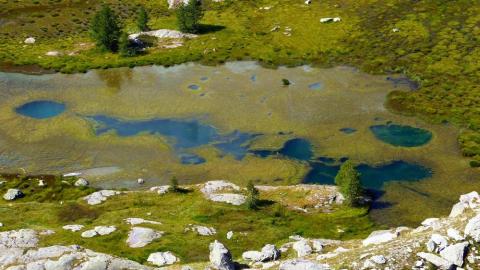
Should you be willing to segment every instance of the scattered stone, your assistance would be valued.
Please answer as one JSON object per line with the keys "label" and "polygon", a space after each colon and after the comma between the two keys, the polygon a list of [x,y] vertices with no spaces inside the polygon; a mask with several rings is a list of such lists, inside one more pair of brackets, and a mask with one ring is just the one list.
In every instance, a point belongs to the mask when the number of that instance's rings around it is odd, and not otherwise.
{"label": "scattered stone", "polygon": [[89,230],[82,232],[81,237],[86,238],[91,238],[97,236],[98,234],[94,229],[90,229],[92,230]]}
{"label": "scattered stone", "polygon": [[169,9],[173,9],[181,6],[182,5],[187,5],[189,2],[189,0],[168,0]]}
{"label": "scattered stone", "polygon": [[448,242],[446,238],[443,236],[439,234],[433,233],[435,234],[432,234],[430,239],[427,245],[428,247],[429,243],[434,243],[429,245],[431,246],[433,245],[433,250],[429,250],[430,252],[434,251],[438,253],[439,252],[446,248],[448,246]]}
{"label": "scattered stone", "polygon": [[195,38],[198,36],[194,34],[189,34],[183,33],[179,31],[167,29],[160,29],[158,30],[150,31],[146,32],[142,32],[131,34],[130,34],[128,39],[133,40],[138,42],[138,37],[144,35],[155,37],[161,39],[176,39],[191,38]]}
{"label": "scattered stone", "polygon": [[162,186],[155,186],[150,188],[151,193],[152,192],[155,192],[161,195],[165,194],[169,191],[170,187],[169,185],[164,185]]}
{"label": "scattered stone", "polygon": [[459,201],[466,204],[471,208],[475,208],[480,205],[480,195],[475,191],[474,191],[467,194],[461,195],[459,199]]}
{"label": "scattered stone", "polygon": [[323,264],[318,264],[318,263],[307,260],[301,259],[294,259],[292,260],[288,260],[281,263],[279,267],[279,270],[330,270],[330,269],[329,265]]}
{"label": "scattered stone", "polygon": [[45,181],[40,179],[38,182],[38,186],[41,187],[45,187],[46,185]]}
{"label": "scattered stone", "polygon": [[452,208],[449,217],[453,218],[458,216],[464,213],[468,205],[468,204],[461,202],[457,202]]}
{"label": "scattered stone", "polygon": [[56,57],[61,55],[62,54],[58,51],[49,51],[44,55],[49,56],[51,56]]}
{"label": "scattered stone", "polygon": [[30,248],[35,247],[38,243],[37,233],[33,230],[27,229],[21,229],[14,231],[16,230],[10,231],[0,232],[0,248]]}
{"label": "scattered stone", "polygon": [[400,29],[398,28],[394,28],[393,27],[392,32],[396,33],[400,31]]}
{"label": "scattered stone", "polygon": [[464,258],[469,244],[468,242],[461,242],[463,243],[459,243],[446,247],[444,250],[440,251],[440,256],[443,258],[459,267],[462,267],[464,262]]}
{"label": "scattered stone", "polygon": [[464,230],[465,235],[470,236],[477,242],[480,242],[480,214],[474,217],[475,218],[470,219],[465,228],[465,232]]}
{"label": "scattered stone", "polygon": [[114,226],[97,226],[93,229],[101,236],[110,234],[115,231],[116,231],[116,227]]}
{"label": "scattered stone", "polygon": [[422,223],[421,222],[422,226],[429,228],[437,228],[440,224],[440,219],[438,218],[426,218]]}
{"label": "scattered stone", "polygon": [[97,205],[107,200],[107,198],[112,196],[121,194],[121,192],[113,190],[102,190],[93,193],[89,195],[84,197],[84,200],[90,205]]}
{"label": "scattered stone", "polygon": [[297,256],[299,257],[303,257],[311,254],[312,253],[312,249],[307,240],[301,240],[296,242],[295,242],[292,247],[297,252]]}
{"label": "scattered stone", "polygon": [[3,223],[0,222],[0,227],[3,227]]}
{"label": "scattered stone", "polygon": [[34,44],[36,41],[37,40],[33,37],[29,37],[25,39],[24,42],[26,44]]}
{"label": "scattered stone", "polygon": [[154,221],[146,220],[142,218],[129,218],[125,219],[125,222],[131,225],[136,226],[134,225],[139,225],[145,223],[157,225],[161,225],[162,223]]}
{"label": "scattered stone", "polygon": [[77,187],[85,187],[89,185],[89,183],[86,179],[82,178],[80,178],[73,184]]}
{"label": "scattered stone", "polygon": [[242,256],[243,260],[248,260],[254,262],[261,262],[274,261],[280,258],[280,252],[274,245],[268,244],[263,247],[261,251],[248,251],[243,253]]}
{"label": "scattered stone", "polygon": [[141,185],[145,183],[145,180],[141,178],[139,178],[138,180],[137,178],[137,183]]}
{"label": "scattered stone", "polygon": [[378,230],[380,231],[375,231],[370,234],[367,238],[362,241],[362,244],[365,246],[378,244],[388,242],[398,237],[398,232],[392,232],[392,230]]}
{"label": "scattered stone", "polygon": [[150,254],[147,260],[149,262],[155,265],[159,266],[170,265],[175,263],[178,261],[177,257],[172,254],[172,253],[168,251],[166,252],[158,252]]}
{"label": "scattered stone", "polygon": [[441,268],[442,269],[449,269],[452,267],[452,263],[451,263],[445,259],[442,258],[434,254],[430,253],[421,252],[416,254],[418,256],[423,259],[424,259],[437,267]]}
{"label": "scattered stone", "polygon": [[374,256],[373,256],[369,259],[371,260],[376,264],[385,264],[387,262],[386,258],[382,255],[376,255]]}
{"label": "scattered stone", "polygon": [[212,180],[214,181],[209,181],[205,183],[201,189],[201,192],[206,195],[211,194],[212,194],[219,191],[224,190],[240,191],[240,187],[232,183],[224,181],[225,180]]}
{"label": "scattered stone", "polygon": [[229,231],[228,233],[227,231],[227,236],[226,236],[228,240],[232,239],[233,237],[233,231]]}
{"label": "scattered stone", "polygon": [[312,2],[312,0],[306,0],[305,3],[306,5],[310,5]]}
{"label": "scattered stone", "polygon": [[153,241],[159,238],[163,235],[163,232],[153,230],[153,229],[141,227],[133,227],[129,233],[128,238],[126,241],[129,247],[135,248],[139,248],[143,247],[147,245]]}
{"label": "scattered stone", "polygon": [[209,227],[197,225],[188,225],[190,226],[186,228],[185,231],[193,231],[197,232],[198,235],[205,236],[209,236],[214,235],[216,234],[216,230],[212,227]]}
{"label": "scattered stone", "polygon": [[463,236],[462,236],[458,230],[451,228],[450,227],[447,231],[447,236],[452,239],[456,241],[462,241],[466,238]]}
{"label": "scattered stone", "polygon": [[209,247],[210,253],[209,257],[210,263],[212,268],[220,270],[234,270],[235,268],[234,262],[233,262],[231,253],[230,252],[224,245],[216,240],[214,241],[216,242],[211,243]]}
{"label": "scattered stone", "polygon": [[325,18],[321,18],[320,21],[322,23],[340,22],[341,20],[341,18],[340,17],[336,17],[332,18],[329,17]]}
{"label": "scattered stone", "polygon": [[62,227],[64,230],[68,230],[74,232],[76,232],[82,230],[84,227],[84,225],[79,225],[73,224],[71,225],[66,225]]}
{"label": "scattered stone", "polygon": [[14,200],[20,198],[21,198],[25,195],[18,189],[8,189],[6,193],[4,194],[3,198],[8,201]]}

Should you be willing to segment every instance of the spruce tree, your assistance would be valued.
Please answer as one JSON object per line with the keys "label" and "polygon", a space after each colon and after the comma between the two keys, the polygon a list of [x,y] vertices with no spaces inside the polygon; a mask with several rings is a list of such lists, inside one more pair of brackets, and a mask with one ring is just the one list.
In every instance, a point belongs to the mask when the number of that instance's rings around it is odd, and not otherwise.
{"label": "spruce tree", "polygon": [[198,33],[200,29],[200,25],[199,22],[203,16],[203,10],[200,1],[196,0],[190,0],[188,4],[184,4],[180,6],[177,10],[177,18],[179,30],[185,33]]}
{"label": "spruce tree", "polygon": [[90,33],[92,37],[95,41],[98,48],[102,50],[115,51],[118,49],[118,44],[120,33],[120,29],[117,16],[109,6],[105,5],[95,14],[91,23],[90,29]]}
{"label": "spruce tree", "polygon": [[258,209],[259,201],[259,192],[257,188],[254,185],[252,181],[249,181],[248,185],[247,186],[247,207],[252,210]]}
{"label": "spruce tree", "polygon": [[345,197],[345,204],[349,206],[355,206],[357,203],[359,197],[362,196],[363,191],[360,180],[360,175],[351,161],[346,161],[341,167],[338,173],[335,178],[335,184],[339,187],[340,191]]}
{"label": "spruce tree", "polygon": [[174,175],[170,180],[170,191],[176,192],[179,191],[178,181],[176,177]]}
{"label": "spruce tree", "polygon": [[121,56],[127,57],[131,56],[135,56],[137,52],[136,44],[128,38],[128,34],[126,32],[122,32],[122,34],[120,36],[118,47],[118,51]]}
{"label": "spruce tree", "polygon": [[138,11],[137,18],[137,27],[138,27],[140,31],[147,31],[149,30],[148,25],[148,19],[149,21],[148,15],[144,7],[142,6],[141,6]]}

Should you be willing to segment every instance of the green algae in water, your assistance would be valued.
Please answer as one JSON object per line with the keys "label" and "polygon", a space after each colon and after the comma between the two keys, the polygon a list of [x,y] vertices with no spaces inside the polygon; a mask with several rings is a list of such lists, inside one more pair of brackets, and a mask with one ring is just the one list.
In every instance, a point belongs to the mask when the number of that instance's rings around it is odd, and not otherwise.
{"label": "green algae in water", "polygon": [[375,125],[370,127],[370,129],[377,139],[394,146],[411,147],[416,147],[421,146],[429,142],[432,138],[432,133],[427,130],[404,125],[390,124],[385,125]]}

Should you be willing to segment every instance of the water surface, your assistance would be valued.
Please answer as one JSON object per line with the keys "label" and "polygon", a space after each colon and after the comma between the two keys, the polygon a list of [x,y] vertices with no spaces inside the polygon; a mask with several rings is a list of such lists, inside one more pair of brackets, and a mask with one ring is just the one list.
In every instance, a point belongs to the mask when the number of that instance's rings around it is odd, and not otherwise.
{"label": "water surface", "polygon": [[14,110],[19,114],[36,119],[45,119],[54,117],[64,112],[66,108],[65,104],[53,101],[47,100],[37,100],[35,101],[29,102],[18,107]]}

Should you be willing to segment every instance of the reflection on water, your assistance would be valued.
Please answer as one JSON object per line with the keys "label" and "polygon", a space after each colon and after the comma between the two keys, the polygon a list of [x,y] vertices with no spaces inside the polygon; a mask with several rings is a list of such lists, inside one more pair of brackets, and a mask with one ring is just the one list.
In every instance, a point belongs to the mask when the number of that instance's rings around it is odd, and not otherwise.
{"label": "reflection on water", "polygon": [[[253,180],[266,184],[292,184],[317,175],[319,179],[335,173],[338,165],[348,157],[358,164],[366,164],[363,173],[377,180],[374,185],[387,182],[382,188],[385,192],[381,199],[387,201],[390,208],[381,209],[381,221],[393,225],[398,225],[414,216],[417,221],[449,210],[441,198],[452,198],[480,187],[478,171],[472,170],[460,155],[456,140],[457,130],[449,125],[432,125],[417,119],[393,114],[384,108],[385,97],[391,90],[410,91],[410,86],[400,81],[387,80],[385,76],[372,76],[348,67],[324,69],[309,67],[266,69],[252,62],[236,62],[210,68],[192,63],[170,67],[155,66],[91,71],[84,74],[53,74],[33,76],[0,72],[0,171],[18,172],[22,166],[28,173],[63,173],[95,168],[89,179],[96,187],[108,182],[111,188],[136,187],[136,178],[148,179],[149,184],[165,184],[174,174],[183,183],[196,183],[214,179],[226,179],[240,183]],[[67,104],[67,111],[59,116],[38,120],[18,114],[16,108],[34,101],[54,101]],[[414,165],[422,166],[436,172],[430,177]],[[286,88],[281,84],[283,77],[295,82]],[[415,212],[420,214],[412,216],[411,201],[416,202]],[[200,90],[189,90],[188,85],[196,85]],[[431,196],[427,199],[419,194],[426,191]],[[426,180],[405,182],[417,178]],[[308,87],[318,88],[321,81],[319,92]],[[396,130],[396,126],[410,127]]]}

